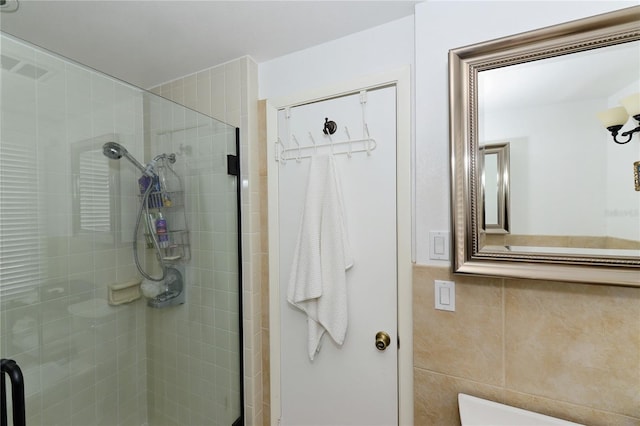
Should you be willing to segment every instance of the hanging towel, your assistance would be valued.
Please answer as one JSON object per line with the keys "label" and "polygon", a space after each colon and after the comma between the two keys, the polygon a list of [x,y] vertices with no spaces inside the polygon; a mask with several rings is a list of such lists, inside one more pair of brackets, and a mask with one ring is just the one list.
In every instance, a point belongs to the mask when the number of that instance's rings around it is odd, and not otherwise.
{"label": "hanging towel", "polygon": [[353,262],[346,229],[341,188],[333,156],[318,156],[311,159],[304,209],[294,254],[288,289],[287,301],[307,314],[308,334],[308,356],[312,361],[319,350],[322,337],[326,331],[339,346],[343,344],[347,328],[347,304],[346,271],[352,266]]}

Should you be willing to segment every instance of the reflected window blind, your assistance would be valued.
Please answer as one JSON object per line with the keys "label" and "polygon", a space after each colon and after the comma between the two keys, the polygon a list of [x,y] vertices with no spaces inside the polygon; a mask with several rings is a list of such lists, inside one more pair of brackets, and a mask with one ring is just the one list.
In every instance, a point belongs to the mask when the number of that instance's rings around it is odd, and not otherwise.
{"label": "reflected window blind", "polygon": [[79,180],[78,185],[80,216],[80,227],[81,231],[101,232],[111,232],[111,204],[109,188],[110,176],[108,162],[100,150],[86,151],[80,154],[79,169]]}
{"label": "reflected window blind", "polygon": [[40,263],[42,252],[40,245],[40,229],[38,216],[37,169],[35,157],[29,149],[23,146],[4,142],[0,143],[0,301],[4,302],[15,298],[38,287],[42,280],[42,273],[40,269]]}

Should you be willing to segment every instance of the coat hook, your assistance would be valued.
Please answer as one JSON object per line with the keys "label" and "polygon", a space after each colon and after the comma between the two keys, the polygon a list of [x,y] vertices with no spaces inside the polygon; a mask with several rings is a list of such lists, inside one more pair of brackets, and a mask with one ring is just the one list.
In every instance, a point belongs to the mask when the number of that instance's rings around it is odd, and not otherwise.
{"label": "coat hook", "polygon": [[297,147],[297,151],[296,162],[301,162],[301,148],[299,143],[296,137],[292,134],[291,136],[293,141],[296,145]]}
{"label": "coat hook", "polygon": [[315,141],[311,132],[308,132],[309,136],[309,137],[311,140],[314,151],[315,154],[317,151],[317,146]]}
{"label": "coat hook", "polygon": [[323,133],[326,135],[330,135],[335,133],[337,129],[337,124],[333,121],[331,121],[327,118],[325,118],[324,128],[323,129]]}

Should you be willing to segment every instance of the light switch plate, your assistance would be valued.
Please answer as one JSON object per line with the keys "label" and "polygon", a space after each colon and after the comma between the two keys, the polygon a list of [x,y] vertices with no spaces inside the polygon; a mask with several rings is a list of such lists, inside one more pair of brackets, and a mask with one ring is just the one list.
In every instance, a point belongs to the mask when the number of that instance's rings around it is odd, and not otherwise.
{"label": "light switch plate", "polygon": [[450,260],[450,251],[449,232],[443,231],[430,231],[429,234],[430,248],[429,252],[430,256],[430,259],[439,260]]}
{"label": "light switch plate", "polygon": [[435,309],[442,310],[451,311],[455,311],[455,282],[448,281],[434,280],[434,289]]}

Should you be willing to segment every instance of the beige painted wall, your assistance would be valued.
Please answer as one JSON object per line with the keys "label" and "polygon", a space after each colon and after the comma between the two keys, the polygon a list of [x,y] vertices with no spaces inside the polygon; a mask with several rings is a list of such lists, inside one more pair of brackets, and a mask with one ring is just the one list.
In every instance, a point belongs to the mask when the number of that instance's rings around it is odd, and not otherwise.
{"label": "beige painted wall", "polygon": [[[414,355],[415,425],[459,425],[457,393],[462,392],[589,425],[640,425],[640,288],[630,288],[543,281],[454,276],[447,267],[414,266]],[[434,283],[435,279],[456,281],[456,312],[434,310]]]}

